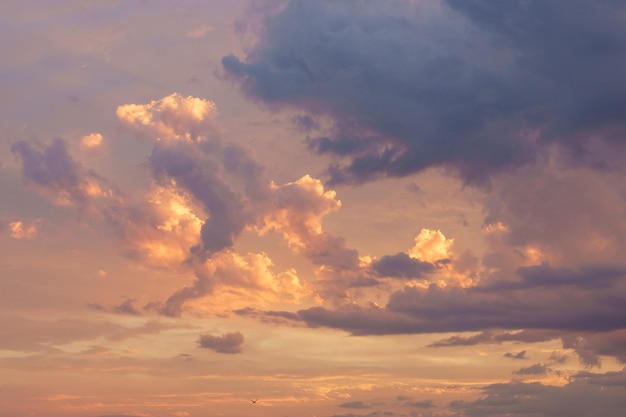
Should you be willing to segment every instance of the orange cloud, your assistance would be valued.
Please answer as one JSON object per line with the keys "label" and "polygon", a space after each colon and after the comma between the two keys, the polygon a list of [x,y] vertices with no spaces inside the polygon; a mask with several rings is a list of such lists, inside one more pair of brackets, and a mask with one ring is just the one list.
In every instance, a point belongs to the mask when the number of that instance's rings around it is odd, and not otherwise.
{"label": "orange cloud", "polygon": [[214,102],[190,96],[184,97],[176,92],[159,100],[154,100],[147,104],[130,104],[118,106],[116,113],[118,118],[124,126],[140,136],[145,136],[159,140],[177,140],[198,141],[203,139],[208,134],[214,134],[219,132],[218,126],[213,122],[217,113],[217,109]]}

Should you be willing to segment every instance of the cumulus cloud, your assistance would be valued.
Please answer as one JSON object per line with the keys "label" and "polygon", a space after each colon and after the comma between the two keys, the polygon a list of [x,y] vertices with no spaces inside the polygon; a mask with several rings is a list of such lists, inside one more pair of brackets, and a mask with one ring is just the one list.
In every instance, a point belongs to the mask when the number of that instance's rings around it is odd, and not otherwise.
{"label": "cumulus cloud", "polygon": [[227,333],[220,336],[215,336],[208,334],[201,335],[198,341],[199,347],[213,350],[219,353],[232,354],[242,353],[242,346],[244,342],[244,336],[239,332],[234,332],[232,333]]}
{"label": "cumulus cloud", "polygon": [[[579,0],[567,7],[554,3],[515,1],[496,6],[482,0],[400,1],[382,4],[374,2],[353,3],[292,0],[263,17],[257,42],[243,59],[230,54],[221,60],[225,73],[239,84],[245,94],[261,102],[299,110],[311,120],[329,118],[332,126],[316,135],[309,131],[308,147],[317,153],[334,155],[340,160],[329,168],[332,182],[363,182],[381,175],[403,176],[435,166],[454,168],[467,182],[481,182],[498,172],[530,162],[550,143],[561,143],[580,155],[589,139],[622,144],[626,126],[620,116],[626,84],[621,75],[626,67],[626,30],[619,17],[625,6],[615,0],[591,2]],[[565,48],[562,39],[570,39]]]}
{"label": "cumulus cloud", "polygon": [[173,184],[194,198],[208,214],[201,227],[201,245],[196,249],[205,256],[232,246],[235,239],[247,225],[255,222],[254,204],[264,199],[269,191],[269,181],[265,178],[264,170],[245,149],[234,144],[223,145],[219,140],[218,128],[214,119],[216,112],[215,104],[206,100],[174,94],[144,105],[131,104],[118,107],[117,114],[124,127],[134,133],[151,138],[155,143],[149,158],[149,165],[155,179],[162,184]]}
{"label": "cumulus cloud", "polygon": [[[279,273],[273,272],[273,264],[270,258],[264,253],[249,253],[245,255],[241,255],[233,251],[223,251],[216,254],[202,262],[193,261],[193,267],[195,279],[192,285],[181,288],[169,297],[162,304],[153,306],[161,313],[168,316],[180,316],[186,304],[211,295],[221,300],[219,308],[230,307],[234,309],[242,308],[250,304],[267,305],[273,302],[295,303],[312,294],[299,279],[294,270],[290,270]],[[197,309],[211,311],[209,306],[195,305]]]}
{"label": "cumulus cloud", "polygon": [[217,113],[216,105],[211,101],[190,96],[184,97],[177,92],[158,100],[154,100],[147,104],[129,104],[118,106],[116,113],[119,120],[124,127],[131,130],[137,134],[152,140],[163,141],[179,140],[196,141],[203,140],[207,134],[214,135],[220,130],[214,119]]}
{"label": "cumulus cloud", "polygon": [[408,251],[408,253],[411,257],[434,263],[438,261],[447,260],[450,256],[450,249],[454,243],[454,239],[449,239],[439,230],[421,229],[419,234],[415,238],[415,246]]}
{"label": "cumulus cloud", "polygon": [[81,145],[84,149],[88,150],[97,149],[102,145],[103,141],[103,136],[99,133],[92,133],[87,135],[86,135],[81,138]]}
{"label": "cumulus cloud", "polygon": [[90,203],[94,198],[110,196],[113,191],[104,179],[75,160],[70,155],[65,141],[55,137],[49,145],[35,145],[25,141],[18,141],[12,145],[11,150],[21,160],[23,178],[28,183],[35,184],[53,200],[55,204],[62,205],[76,206],[83,212],[89,209]]}

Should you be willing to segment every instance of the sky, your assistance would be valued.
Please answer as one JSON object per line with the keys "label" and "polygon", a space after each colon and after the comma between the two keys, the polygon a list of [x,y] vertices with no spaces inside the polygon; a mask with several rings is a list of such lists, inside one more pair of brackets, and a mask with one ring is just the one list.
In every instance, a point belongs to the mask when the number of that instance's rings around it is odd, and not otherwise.
{"label": "sky", "polygon": [[623,416],[626,399],[626,5],[622,0],[332,0],[3,0],[0,7],[0,417],[556,417]]}

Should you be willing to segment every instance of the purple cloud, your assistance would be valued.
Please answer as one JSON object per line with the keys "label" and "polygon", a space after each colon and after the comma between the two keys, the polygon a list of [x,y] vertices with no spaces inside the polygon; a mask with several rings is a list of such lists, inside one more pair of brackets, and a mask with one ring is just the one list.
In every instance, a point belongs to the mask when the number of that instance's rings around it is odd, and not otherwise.
{"label": "purple cloud", "polygon": [[321,115],[332,119],[333,127],[315,137],[307,123],[308,147],[315,152],[335,155],[344,161],[329,166],[331,182],[364,182],[380,176],[403,176],[435,166],[452,167],[467,182],[483,182],[494,173],[532,161],[547,143],[560,142],[582,157],[585,142],[592,138],[622,144],[626,126],[621,115],[625,104],[626,83],[622,76],[626,68],[626,30],[619,17],[624,5],[615,0],[590,1],[576,0],[569,6],[538,1],[511,1],[498,6],[482,0],[464,1],[363,3],[293,0],[264,17],[259,40],[244,59],[228,54],[221,60],[226,75],[236,81],[247,96],[269,105],[295,108],[314,120]]}
{"label": "purple cloud", "polygon": [[244,336],[239,332],[232,333],[227,333],[220,336],[215,336],[208,334],[201,335],[198,340],[199,347],[213,350],[219,353],[230,354],[234,354],[241,353],[244,340]]}

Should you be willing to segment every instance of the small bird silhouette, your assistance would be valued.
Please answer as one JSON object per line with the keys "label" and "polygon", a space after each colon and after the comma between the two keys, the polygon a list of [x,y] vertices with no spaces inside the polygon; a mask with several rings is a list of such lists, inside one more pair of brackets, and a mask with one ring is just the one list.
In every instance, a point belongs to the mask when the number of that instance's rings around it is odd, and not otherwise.
{"label": "small bird silhouette", "polygon": [[254,400],[249,400],[253,403],[256,403],[258,400],[258,398]]}

